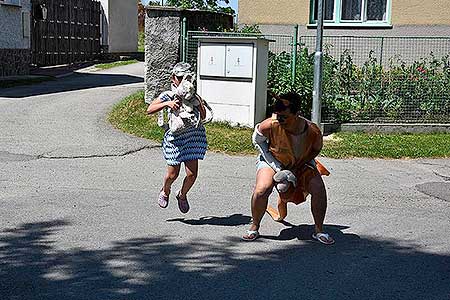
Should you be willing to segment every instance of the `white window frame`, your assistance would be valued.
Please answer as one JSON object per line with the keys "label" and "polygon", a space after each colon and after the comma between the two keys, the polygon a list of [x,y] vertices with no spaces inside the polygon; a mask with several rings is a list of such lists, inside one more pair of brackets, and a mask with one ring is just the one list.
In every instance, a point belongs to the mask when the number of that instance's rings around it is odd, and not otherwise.
{"label": "white window frame", "polygon": [[[339,6],[339,18],[341,23],[361,23],[366,22],[366,8],[365,8],[367,1],[365,0],[361,0],[361,5],[360,16],[361,16],[359,20],[343,20],[342,17],[342,5]],[[339,0],[340,4],[343,3],[344,0]]]}
{"label": "white window frame", "polygon": [[5,5],[21,7],[22,6],[21,4],[21,0],[0,0],[0,4]]}
{"label": "white window frame", "polygon": [[[376,26],[382,27],[391,26],[391,10],[392,0],[386,0],[386,20],[377,21],[375,20],[367,20],[367,0],[362,0],[361,7],[361,20],[342,20],[342,4],[343,0],[334,0],[334,5],[333,20],[324,20],[324,26],[337,27],[378,27]],[[315,5],[317,0],[311,0],[310,11],[310,22],[309,26],[316,26],[316,20],[312,19],[314,18]]]}
{"label": "white window frame", "polygon": [[[340,1],[334,0],[333,15],[332,13],[333,17],[331,20],[327,19],[328,20],[324,19],[324,23],[335,23],[336,21],[336,19],[337,13],[336,13],[339,8],[337,5],[337,3]],[[313,1],[313,5],[311,6],[313,10],[311,13],[311,20],[314,22],[316,22],[316,20],[313,20],[314,16],[315,8],[315,1],[317,0],[311,0]],[[324,4],[326,1],[327,0],[324,0]]]}

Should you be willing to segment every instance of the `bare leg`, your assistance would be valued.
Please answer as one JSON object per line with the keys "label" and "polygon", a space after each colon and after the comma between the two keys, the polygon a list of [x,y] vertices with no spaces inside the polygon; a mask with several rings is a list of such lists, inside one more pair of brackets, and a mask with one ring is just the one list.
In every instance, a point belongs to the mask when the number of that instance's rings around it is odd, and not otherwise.
{"label": "bare leg", "polygon": [[269,196],[274,186],[273,177],[275,172],[270,168],[263,168],[258,170],[256,178],[256,185],[252,195],[251,203],[252,219],[253,217],[252,223],[249,229],[251,231],[256,231],[259,229],[260,223],[265,212],[267,205]]}
{"label": "bare leg", "polygon": [[312,178],[309,184],[308,188],[311,195],[311,209],[315,224],[315,233],[323,233],[323,225],[327,208],[327,198],[326,191],[323,180],[320,175],[316,175],[316,176]]}
{"label": "bare leg", "polygon": [[198,160],[191,160],[193,161],[189,161],[185,162],[186,177],[184,179],[183,183],[179,196],[183,199],[185,199],[187,194],[195,182],[198,174]]}
{"label": "bare leg", "polygon": [[166,196],[169,196],[172,184],[177,178],[179,174],[180,169],[180,165],[171,166],[169,165],[167,169],[167,172],[164,178],[163,189],[164,192]]}

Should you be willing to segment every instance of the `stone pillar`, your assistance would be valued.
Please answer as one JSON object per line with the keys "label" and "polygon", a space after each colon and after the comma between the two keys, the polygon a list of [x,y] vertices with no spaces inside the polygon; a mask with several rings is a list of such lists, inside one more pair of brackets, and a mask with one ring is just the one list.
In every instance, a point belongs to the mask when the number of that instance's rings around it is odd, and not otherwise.
{"label": "stone pillar", "polygon": [[163,91],[170,88],[170,80],[169,82],[171,68],[179,61],[179,41],[181,32],[180,23],[180,13],[177,11],[147,10],[145,25],[145,100],[148,104]]}
{"label": "stone pillar", "polygon": [[163,91],[170,88],[170,82],[169,80],[171,68],[180,60],[181,25],[183,17],[187,17],[187,30],[194,30],[205,29],[209,31],[217,31],[220,29],[230,29],[233,25],[233,16],[226,14],[208,11],[179,9],[171,7],[150,6],[146,7],[145,28],[145,99],[148,104]]}

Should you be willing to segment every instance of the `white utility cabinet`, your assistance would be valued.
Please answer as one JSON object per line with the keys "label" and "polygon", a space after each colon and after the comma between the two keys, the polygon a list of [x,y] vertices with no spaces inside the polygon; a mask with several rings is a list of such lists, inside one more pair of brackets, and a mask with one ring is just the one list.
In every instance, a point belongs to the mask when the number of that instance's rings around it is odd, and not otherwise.
{"label": "white utility cabinet", "polygon": [[214,112],[214,121],[227,121],[234,125],[254,126],[265,118],[267,101],[268,44],[271,40],[255,37],[204,37],[198,37],[197,91],[210,105]]}

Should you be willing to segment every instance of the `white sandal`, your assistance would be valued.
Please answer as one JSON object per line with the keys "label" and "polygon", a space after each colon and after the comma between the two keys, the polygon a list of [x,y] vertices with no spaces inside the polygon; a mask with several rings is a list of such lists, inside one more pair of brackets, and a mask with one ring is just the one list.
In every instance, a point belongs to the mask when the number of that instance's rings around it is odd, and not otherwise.
{"label": "white sandal", "polygon": [[318,241],[322,243],[323,244],[327,245],[331,245],[335,243],[335,240],[327,233],[322,232],[318,233],[313,233],[312,236],[313,239]]}
{"label": "white sandal", "polygon": [[246,236],[242,236],[242,240],[247,241],[252,241],[256,240],[259,236],[259,232],[256,230],[247,230],[247,232]]}

